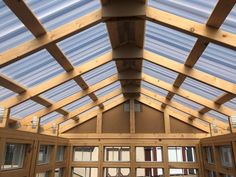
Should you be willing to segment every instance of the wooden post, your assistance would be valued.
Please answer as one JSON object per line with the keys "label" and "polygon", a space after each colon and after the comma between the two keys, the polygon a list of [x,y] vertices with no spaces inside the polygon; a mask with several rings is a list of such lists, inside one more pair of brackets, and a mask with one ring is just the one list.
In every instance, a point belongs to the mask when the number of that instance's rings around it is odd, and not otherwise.
{"label": "wooden post", "polygon": [[131,152],[130,164],[130,172],[131,176],[130,174],[131,177],[136,177],[136,171],[135,166],[136,158],[135,154],[137,154],[135,152],[136,150],[134,145],[131,145],[130,149],[131,147],[130,151],[131,149],[130,154]]}
{"label": "wooden post", "polygon": [[98,113],[97,117],[97,121],[96,132],[99,134],[103,133],[102,132],[102,112],[100,113]]}
{"label": "wooden post", "polygon": [[9,117],[10,113],[9,109],[5,108],[2,109],[4,109],[3,112],[3,118],[1,123],[0,121],[0,127],[8,127]]}
{"label": "wooden post", "polygon": [[170,128],[170,116],[167,111],[168,110],[164,110],[163,114],[164,112],[164,119],[165,133],[171,133]]}
{"label": "wooden post", "polygon": [[135,107],[134,103],[134,99],[130,99],[130,133],[135,133],[135,108],[134,105]]}
{"label": "wooden post", "polygon": [[168,155],[168,145],[166,144],[164,144],[162,148],[163,152],[163,156],[164,168],[164,176],[169,177],[170,175],[169,170]]}

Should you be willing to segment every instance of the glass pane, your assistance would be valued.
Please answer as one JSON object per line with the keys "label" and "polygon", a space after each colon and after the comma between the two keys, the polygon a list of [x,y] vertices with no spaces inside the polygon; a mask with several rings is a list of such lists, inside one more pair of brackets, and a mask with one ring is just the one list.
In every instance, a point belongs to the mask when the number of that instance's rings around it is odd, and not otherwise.
{"label": "glass pane", "polygon": [[73,168],[72,171],[72,177],[98,177],[98,172],[97,168]]}
{"label": "glass pane", "polygon": [[64,160],[65,146],[58,146],[57,148],[56,161],[58,162],[59,161],[63,161]]}
{"label": "glass pane", "polygon": [[121,161],[125,162],[130,161],[130,147],[105,147],[104,155],[105,161]]}
{"label": "glass pane", "polygon": [[232,148],[229,146],[221,146],[220,148],[219,146],[220,153],[220,157],[222,166],[227,167],[233,167],[232,151]]}
{"label": "glass pane", "polygon": [[193,147],[168,147],[168,152],[169,162],[196,162],[195,155],[195,148]]}
{"label": "glass pane", "polygon": [[122,177],[120,176],[124,177],[122,176],[126,177],[130,177],[130,169],[128,168],[105,168],[104,171],[104,177]]}
{"label": "glass pane", "polygon": [[162,162],[162,148],[160,147],[136,147],[136,161],[139,162]]}
{"label": "glass pane", "polygon": [[191,176],[192,177],[198,177],[197,170],[195,169],[170,169],[170,176],[176,177],[175,176],[187,177]]}
{"label": "glass pane", "polygon": [[99,151],[98,147],[74,147],[73,161],[98,161],[98,149]]}
{"label": "glass pane", "polygon": [[48,145],[40,145],[40,147],[38,155],[38,164],[44,164],[49,163],[51,154],[52,146]]}
{"label": "glass pane", "polygon": [[137,168],[136,171],[136,177],[164,177],[164,170],[161,168]]}

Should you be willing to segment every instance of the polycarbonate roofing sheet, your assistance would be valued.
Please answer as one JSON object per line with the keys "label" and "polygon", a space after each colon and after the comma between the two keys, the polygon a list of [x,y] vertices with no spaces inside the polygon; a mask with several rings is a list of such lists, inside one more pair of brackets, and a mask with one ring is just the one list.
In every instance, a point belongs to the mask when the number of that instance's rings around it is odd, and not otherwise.
{"label": "polycarbonate roofing sheet", "polygon": [[0,2],[0,53],[1,53],[11,48],[13,48],[29,40],[34,38],[33,36],[23,24],[15,15],[6,5],[2,0]]}
{"label": "polycarbonate roofing sheet", "polygon": [[97,106],[93,107],[78,115],[78,117],[82,116],[87,115],[89,116],[90,114],[88,113],[92,113],[90,112],[100,109],[98,108],[100,107]]}
{"label": "polycarbonate roofing sheet", "polygon": [[200,96],[204,97],[211,100],[214,100],[223,94],[224,92],[220,90],[203,83],[202,83],[198,81],[187,77],[183,83],[182,82],[181,88],[196,94]]}
{"label": "polycarbonate roofing sheet", "polygon": [[86,96],[82,98],[67,105],[63,107],[63,109],[68,110],[70,112],[75,110],[78,109],[78,108],[83,106],[87,104],[92,102],[91,98],[88,96]]}
{"label": "polycarbonate roofing sheet", "polygon": [[11,118],[20,119],[25,118],[25,117],[30,115],[44,108],[45,108],[45,107],[31,100],[28,100],[16,106],[11,108],[10,111],[10,116]]}
{"label": "polycarbonate roofing sheet", "polygon": [[141,87],[142,87],[153,92],[165,97],[166,97],[168,93],[169,92],[165,90],[155,86],[144,81],[141,82]]}
{"label": "polycarbonate roofing sheet", "polygon": [[0,87],[0,101],[2,101],[13,96],[16,96],[17,94],[1,86]]}
{"label": "polycarbonate roofing sheet", "polygon": [[185,63],[186,60],[196,41],[196,38],[185,34],[175,30],[162,26],[152,22],[147,21],[146,25],[145,40],[145,44],[144,48],[148,50],[157,54],[173,60],[181,63]]}
{"label": "polycarbonate roofing sheet", "polygon": [[198,111],[199,110],[205,107],[192,101],[180,96],[176,95],[174,95],[174,98],[173,96],[172,100],[177,102],[183,105]]}
{"label": "polycarbonate roofing sheet", "polygon": [[223,104],[224,105],[232,109],[236,110],[236,98],[233,99]]}
{"label": "polycarbonate roofing sheet", "polygon": [[228,122],[228,117],[222,114],[212,110],[206,113],[206,115],[207,115],[214,118],[218,119],[225,122]]}
{"label": "polycarbonate roofing sheet", "polygon": [[52,30],[56,28],[83,16],[101,7],[99,0],[26,0],[27,3],[31,9],[47,30]]}
{"label": "polycarbonate roofing sheet", "polygon": [[234,6],[230,13],[222,25],[220,29],[236,34],[236,5],[234,5]]}
{"label": "polycarbonate roofing sheet", "polygon": [[26,57],[0,69],[0,72],[14,80],[20,84],[27,87],[32,87],[37,85],[49,79],[50,79],[63,72],[64,70],[45,49],[42,50]]}
{"label": "polycarbonate roofing sheet", "polygon": [[109,93],[111,93],[111,92],[116,90],[117,89],[121,88],[121,86],[120,81],[118,81],[116,82],[111,84],[95,92],[95,94],[98,98],[106,95]]}
{"label": "polycarbonate roofing sheet", "polygon": [[205,24],[207,21],[209,17],[212,12],[218,1],[219,0],[149,0],[148,3],[148,5],[153,7],[182,17],[201,23]]}
{"label": "polycarbonate roofing sheet", "polygon": [[217,45],[210,43],[203,53],[202,55],[197,62],[195,66],[195,68],[202,71],[227,81],[234,83],[236,83],[236,51]]}
{"label": "polycarbonate roofing sheet", "polygon": [[42,95],[41,93],[41,96],[53,102],[56,102],[66,98],[67,97],[68,97],[82,90],[79,86],[74,80],[69,80],[71,81],[65,82],[65,83],[58,86],[48,91],[43,93]]}
{"label": "polycarbonate roofing sheet", "polygon": [[177,73],[160,66],[152,63],[148,61],[144,60],[143,63],[143,71],[144,73],[149,75],[157,79],[159,79],[163,81],[168,82],[168,83],[173,84],[176,79],[177,75],[178,75]]}
{"label": "polycarbonate roofing sheet", "polygon": [[57,112],[54,112],[50,113],[42,117],[41,116],[40,125],[45,125],[45,124],[50,122],[58,118],[63,117],[63,115]]}
{"label": "polycarbonate roofing sheet", "polygon": [[103,103],[104,106],[108,105],[120,98],[123,97],[123,94],[121,94],[108,100]]}
{"label": "polycarbonate roofing sheet", "polygon": [[109,62],[90,71],[82,75],[82,77],[89,86],[93,85],[113,75],[117,73],[117,70],[116,65],[114,61],[110,61],[112,62]]}
{"label": "polycarbonate roofing sheet", "polygon": [[68,38],[58,43],[58,45],[74,66],[78,66],[99,56],[110,51],[111,51],[111,46],[107,31],[106,26],[103,22],[99,24],[94,26],[88,29]]}

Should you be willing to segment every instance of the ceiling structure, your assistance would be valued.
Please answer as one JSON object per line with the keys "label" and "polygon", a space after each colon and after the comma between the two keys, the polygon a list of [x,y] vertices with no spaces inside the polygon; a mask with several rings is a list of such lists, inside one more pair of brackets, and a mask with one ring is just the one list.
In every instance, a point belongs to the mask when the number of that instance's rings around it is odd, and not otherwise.
{"label": "ceiling structure", "polygon": [[30,128],[34,117],[38,120],[36,132],[42,132],[57,124],[61,133],[132,98],[142,103],[162,111],[168,110],[169,114],[187,123],[204,130],[212,124],[223,130],[228,130],[230,126],[230,116],[236,116],[236,0],[189,0],[148,0],[131,0],[127,1],[111,0],[72,0],[67,1],[61,0],[32,0],[20,1],[2,0],[0,4],[0,105],[5,111],[6,119],[0,125],[4,127],[11,125],[20,130],[35,131]]}

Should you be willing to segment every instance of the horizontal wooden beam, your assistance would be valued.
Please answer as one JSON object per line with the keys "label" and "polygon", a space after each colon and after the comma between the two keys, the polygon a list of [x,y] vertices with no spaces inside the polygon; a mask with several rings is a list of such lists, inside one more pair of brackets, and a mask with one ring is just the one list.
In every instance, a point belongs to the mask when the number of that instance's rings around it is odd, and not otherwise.
{"label": "horizontal wooden beam", "polygon": [[209,123],[213,123],[213,122],[219,127],[225,130],[227,130],[229,126],[225,123],[209,116],[200,114],[198,111],[194,110],[183,105],[179,103],[172,100],[164,99],[166,98],[155,93],[144,88],[141,88],[141,93],[149,97],[165,104],[176,109],[185,113],[186,114],[193,116],[202,120]]}
{"label": "horizontal wooden beam", "polygon": [[174,87],[170,84],[152,77],[148,75],[144,74],[143,73],[142,78],[143,80],[153,85],[168,91],[174,93],[178,95],[194,102],[200,104],[218,112],[228,116],[235,115],[236,115],[236,111],[229,108],[225,106],[216,104],[215,102],[207,99],[201,96],[188,91],[181,88],[176,88]]}
{"label": "horizontal wooden beam", "polygon": [[85,73],[102,65],[111,61],[112,61],[112,54],[113,53],[109,52],[105,54],[76,68],[72,71],[65,73],[63,73],[59,75],[32,88],[27,90],[24,94],[21,94],[15,97],[7,99],[2,102],[0,102],[0,105],[3,105],[8,108],[12,107],[34,97],[43,93],[47,91],[70,80],[75,78],[76,77],[80,76]]}
{"label": "horizontal wooden beam", "polygon": [[[155,53],[144,50],[144,59],[146,59],[148,61],[168,69],[194,79],[206,84],[212,86],[216,88],[232,94],[236,94],[236,85],[232,83],[216,77],[206,73],[200,71],[196,69],[190,68],[184,65],[174,61],[162,56],[155,54]],[[225,85],[224,86],[224,87],[221,86]]]}
{"label": "horizontal wooden beam", "polygon": [[118,73],[119,80],[139,80],[143,79],[141,77],[141,72],[140,72],[133,70],[128,70]]}
{"label": "horizontal wooden beam", "polygon": [[95,11],[90,13],[80,18],[62,26],[50,32],[35,39],[29,41],[5,52],[1,53],[0,58],[0,68],[10,64],[21,59],[22,58],[27,56],[44,48],[48,45],[52,43],[56,43],[77,33],[89,28],[90,27],[101,22],[102,16],[101,10],[97,10]]}
{"label": "horizontal wooden beam", "polygon": [[102,110],[98,109],[100,110],[95,110],[89,113],[89,115],[87,114],[83,115],[79,117],[79,120],[75,121],[74,122],[67,125],[60,126],[60,134],[65,133],[63,132],[67,131],[72,128],[89,120],[95,117],[98,113],[102,113],[111,109],[123,103],[128,100],[128,99],[124,97],[120,97],[122,98],[119,98],[115,100],[111,103],[107,105],[106,104]]}
{"label": "horizontal wooden beam", "polygon": [[220,45],[226,47],[236,50],[236,35],[231,33],[216,29],[216,28],[211,27],[186,19],[182,17],[177,16],[148,6],[146,10],[147,21],[148,20],[149,20],[162,25],[179,31],[196,37],[201,38],[209,42],[212,42]]}
{"label": "horizontal wooden beam", "polygon": [[225,93],[223,94],[215,100],[215,104],[216,103],[220,105],[225,103],[236,97],[236,95],[228,94],[229,93]]}

